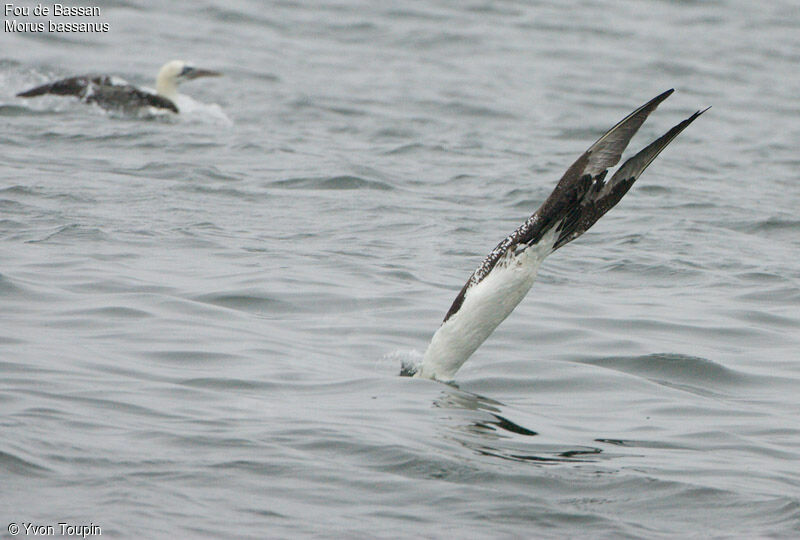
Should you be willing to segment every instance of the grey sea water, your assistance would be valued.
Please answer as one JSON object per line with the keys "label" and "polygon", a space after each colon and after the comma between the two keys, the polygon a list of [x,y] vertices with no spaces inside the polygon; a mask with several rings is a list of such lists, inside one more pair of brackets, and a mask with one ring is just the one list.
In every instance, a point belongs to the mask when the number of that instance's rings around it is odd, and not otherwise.
{"label": "grey sea water", "polygon": [[[467,537],[472,538],[791,538],[800,536],[800,70],[800,7],[795,1],[431,2],[151,2],[124,0],[99,4],[108,33],[1,33],[0,43],[0,531],[6,538],[8,525],[95,524],[109,538]],[[402,362],[417,361],[461,285],[487,252],[537,208],[572,161],[608,128],[644,101],[673,86],[677,91],[652,115],[630,147],[634,152],[699,108],[714,106],[664,152],[622,201],[587,234],[547,259],[529,296],[457,374],[457,387],[397,376]],[[149,87],[160,64],[181,57],[226,75],[183,85],[196,107],[174,119],[128,118],[62,98],[18,99],[15,93],[54,77],[105,71]]]}

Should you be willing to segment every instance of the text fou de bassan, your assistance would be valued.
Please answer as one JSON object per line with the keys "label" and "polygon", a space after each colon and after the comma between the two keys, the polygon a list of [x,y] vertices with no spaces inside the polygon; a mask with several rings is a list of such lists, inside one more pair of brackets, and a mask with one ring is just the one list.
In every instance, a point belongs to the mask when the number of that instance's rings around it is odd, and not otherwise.
{"label": "text fou de bassan", "polygon": [[77,32],[81,33],[92,32],[107,32],[111,29],[109,23],[99,22],[66,22],[50,19],[46,21],[26,21],[16,19],[23,17],[100,17],[100,8],[96,6],[68,6],[58,3],[50,5],[44,5],[40,3],[34,6],[22,6],[9,3],[4,3],[3,8],[4,17],[4,32]]}

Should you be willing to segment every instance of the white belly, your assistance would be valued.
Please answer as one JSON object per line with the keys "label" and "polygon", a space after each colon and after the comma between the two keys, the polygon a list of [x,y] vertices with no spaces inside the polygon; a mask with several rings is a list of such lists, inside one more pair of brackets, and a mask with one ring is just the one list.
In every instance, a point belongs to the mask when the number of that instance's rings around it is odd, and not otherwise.
{"label": "white belly", "polygon": [[468,289],[460,309],[445,322],[435,333],[426,351],[417,376],[442,380],[452,380],[457,370],[513,310],[530,290],[542,261],[552,250],[552,234],[548,234],[535,246],[530,247],[518,255],[507,254],[482,281]]}

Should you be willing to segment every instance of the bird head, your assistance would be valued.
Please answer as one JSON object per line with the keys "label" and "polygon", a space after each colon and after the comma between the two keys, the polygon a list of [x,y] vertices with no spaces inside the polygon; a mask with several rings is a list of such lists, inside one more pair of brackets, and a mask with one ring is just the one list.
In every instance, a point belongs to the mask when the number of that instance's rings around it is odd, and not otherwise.
{"label": "bird head", "polygon": [[192,65],[180,60],[174,60],[165,64],[159,71],[156,82],[156,90],[158,94],[173,100],[177,94],[177,87],[181,82],[202,77],[215,77],[222,74],[215,71],[197,68]]}

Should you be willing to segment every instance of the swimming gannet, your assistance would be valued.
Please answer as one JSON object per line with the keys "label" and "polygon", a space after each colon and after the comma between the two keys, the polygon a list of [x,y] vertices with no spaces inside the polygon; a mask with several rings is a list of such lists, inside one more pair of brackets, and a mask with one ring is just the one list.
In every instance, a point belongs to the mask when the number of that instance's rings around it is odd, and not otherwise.
{"label": "swimming gannet", "polygon": [[134,112],[145,107],[153,107],[157,109],[164,109],[177,113],[179,109],[175,103],[178,93],[177,88],[181,82],[202,77],[221,76],[219,72],[196,68],[180,60],[173,60],[161,67],[156,79],[156,94],[140,89],[116,77],[105,75],[96,76],[89,75],[66,78],[42,85],[17,94],[18,97],[34,97],[47,94],[75,96],[88,103],[95,103],[103,108]]}

